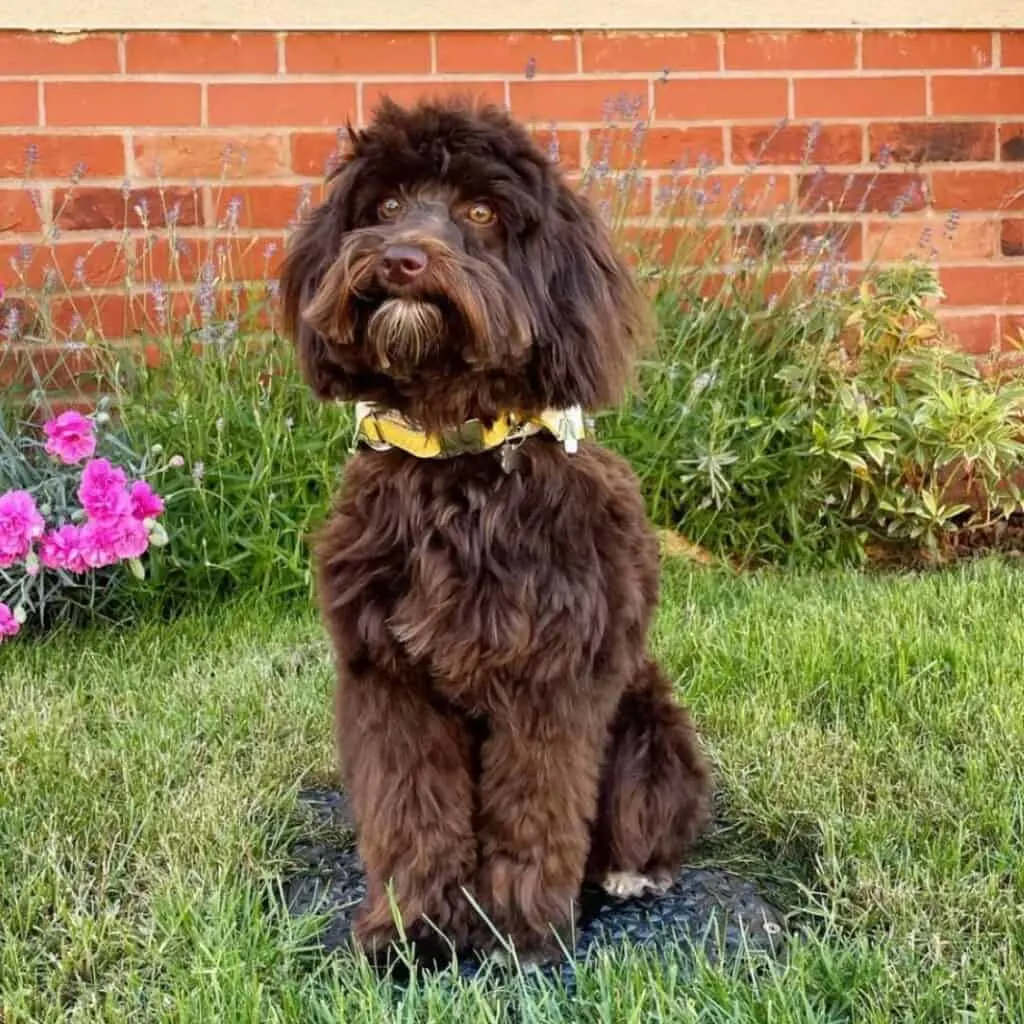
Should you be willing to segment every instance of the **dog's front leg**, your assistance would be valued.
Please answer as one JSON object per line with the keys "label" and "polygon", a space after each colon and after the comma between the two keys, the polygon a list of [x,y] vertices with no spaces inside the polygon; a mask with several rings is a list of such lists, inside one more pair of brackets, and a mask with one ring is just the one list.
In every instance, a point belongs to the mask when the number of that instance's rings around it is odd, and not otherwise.
{"label": "dog's front leg", "polygon": [[563,701],[558,705],[541,709],[527,701],[490,720],[490,734],[482,747],[480,791],[481,862],[478,887],[491,926],[477,936],[478,945],[493,948],[511,940],[518,957],[535,962],[559,957],[561,944],[572,950],[571,932],[589,848],[589,834],[596,810],[602,749],[611,713],[607,701]]}
{"label": "dog's front leg", "polygon": [[359,851],[367,872],[368,893],[355,921],[355,937],[370,956],[383,954],[398,937],[394,902],[406,936],[416,943],[418,956],[449,958],[452,946],[463,947],[470,929],[471,907],[462,889],[471,887],[477,862],[473,824],[472,741],[464,719],[435,704],[426,684],[412,670],[401,678],[375,667],[363,666],[342,671],[336,695],[336,716],[340,752],[356,822]]}

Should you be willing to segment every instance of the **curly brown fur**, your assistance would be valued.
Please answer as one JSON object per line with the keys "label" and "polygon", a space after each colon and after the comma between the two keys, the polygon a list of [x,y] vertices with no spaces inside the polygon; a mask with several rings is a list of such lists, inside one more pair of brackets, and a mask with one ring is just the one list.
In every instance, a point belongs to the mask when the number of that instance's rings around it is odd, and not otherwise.
{"label": "curly brown fur", "polygon": [[[572,924],[574,904],[586,874],[674,875],[707,816],[711,779],[688,716],[647,651],[646,636],[657,602],[659,555],[633,472],[621,458],[588,441],[569,455],[552,439],[539,434],[522,442],[511,470],[493,452],[424,461],[397,450],[356,452],[316,549],[320,605],[337,654],[337,738],[370,886],[356,935],[371,952],[395,939],[387,887],[392,886],[406,933],[428,948],[438,928],[458,947],[494,945],[464,891],[521,953],[550,955]],[[368,129],[351,133],[351,151],[331,179],[328,198],[297,231],[281,276],[286,322],[310,386],[320,398],[374,400],[436,430],[513,409],[526,413],[575,404],[591,409],[617,401],[651,328],[649,308],[595,213],[504,111],[449,100],[403,109],[385,100]]]}

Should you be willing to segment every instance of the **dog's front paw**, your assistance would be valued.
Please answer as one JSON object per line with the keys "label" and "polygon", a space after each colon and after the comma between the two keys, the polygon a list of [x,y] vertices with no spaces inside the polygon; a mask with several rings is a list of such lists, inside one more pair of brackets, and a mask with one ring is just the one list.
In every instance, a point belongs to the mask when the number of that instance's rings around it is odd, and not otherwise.
{"label": "dog's front paw", "polygon": [[514,947],[511,957],[523,962],[541,964],[558,960],[573,944],[573,928],[576,917],[579,885],[569,870],[558,873],[546,872],[541,861],[527,861],[496,853],[487,859],[481,869],[477,886],[488,919],[477,932],[474,945],[498,952]]}
{"label": "dog's front paw", "polygon": [[600,883],[606,893],[616,899],[625,900],[651,895],[664,895],[672,885],[673,878],[667,872],[650,875],[629,871],[614,871],[608,873]]}
{"label": "dog's front paw", "polygon": [[388,961],[409,948],[419,962],[446,963],[469,945],[476,914],[460,886],[447,885],[419,900],[411,907],[396,906],[386,897],[376,900],[366,896],[357,914],[353,928],[354,937],[365,954],[374,962]]}

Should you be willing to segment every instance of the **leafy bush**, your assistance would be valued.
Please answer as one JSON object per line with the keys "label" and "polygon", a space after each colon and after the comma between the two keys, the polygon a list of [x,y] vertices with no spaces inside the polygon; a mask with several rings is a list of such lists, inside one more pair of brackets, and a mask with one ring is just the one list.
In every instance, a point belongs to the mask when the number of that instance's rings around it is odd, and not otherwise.
{"label": "leafy bush", "polygon": [[41,627],[104,614],[122,598],[126,567],[136,579],[146,576],[142,558],[152,547],[161,548],[168,539],[160,520],[165,504],[148,482],[166,469],[147,451],[141,456],[112,429],[104,401],[92,417],[71,410],[45,420],[42,431],[31,421],[15,422],[0,414],[0,640],[16,634],[27,620]]}
{"label": "leafy bush", "polygon": [[172,453],[177,466],[166,477],[167,526],[174,540],[153,563],[146,582],[136,587],[149,600],[168,609],[245,590],[279,597],[312,594],[308,534],[325,514],[351,443],[352,416],[347,406],[319,404],[299,377],[290,345],[271,335],[242,332],[235,340],[218,345],[163,340],[153,343],[158,357],[151,366],[118,367],[116,394],[122,430],[134,448]]}
{"label": "leafy bush", "polygon": [[861,564],[877,545],[896,545],[938,554],[951,534],[984,526],[1021,508],[1017,478],[1024,454],[1024,391],[1018,378],[987,374],[943,336],[932,305],[942,294],[930,267],[910,262],[868,271],[862,286],[824,296],[794,283],[775,301],[760,302],[752,282],[729,303],[698,299],[688,309],[664,302],[658,356],[642,369],[638,396],[604,419],[604,438],[629,457],[640,473],[654,518],[720,553],[758,562]]}

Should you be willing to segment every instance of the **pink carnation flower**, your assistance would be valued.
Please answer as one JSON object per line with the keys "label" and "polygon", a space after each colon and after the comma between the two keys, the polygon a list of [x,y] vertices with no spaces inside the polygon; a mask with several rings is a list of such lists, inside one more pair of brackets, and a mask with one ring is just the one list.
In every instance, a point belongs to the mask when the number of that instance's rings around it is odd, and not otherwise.
{"label": "pink carnation flower", "polygon": [[160,516],[164,510],[164,504],[160,496],[155,493],[146,481],[137,481],[132,485],[131,492],[132,514],[136,520],[154,519]]}
{"label": "pink carnation flower", "polygon": [[52,569],[62,569],[75,574],[85,573],[88,568],[83,549],[80,527],[69,524],[44,534],[40,546],[40,559],[43,565]]}
{"label": "pink carnation flower", "polygon": [[92,457],[96,450],[97,444],[91,421],[76,411],[67,411],[44,425],[44,431],[48,439],[45,450],[49,454],[56,457],[66,465],[71,465]]}
{"label": "pink carnation flower", "polygon": [[41,536],[45,527],[44,520],[38,511],[31,495],[25,491],[10,491],[0,496],[0,568],[6,568],[25,558],[30,552],[33,542]]}
{"label": "pink carnation flower", "polygon": [[111,524],[111,534],[113,550],[118,559],[124,560],[141,557],[149,548],[149,532],[141,520],[129,516],[121,519]]}
{"label": "pink carnation flower", "polygon": [[5,639],[17,635],[21,628],[20,624],[7,604],[0,602],[0,644]]}
{"label": "pink carnation flower", "polygon": [[125,516],[114,520],[90,521],[81,528],[80,539],[82,557],[86,566],[94,569],[113,565],[120,561],[140,557],[148,550],[150,540],[148,531],[143,522],[131,516]]}
{"label": "pink carnation flower", "polygon": [[79,500],[91,520],[98,522],[105,522],[131,515],[132,509],[131,497],[126,487],[126,477],[124,471],[111,465],[107,459],[93,459],[87,463],[83,471],[78,493]]}
{"label": "pink carnation flower", "polygon": [[80,536],[81,554],[87,568],[95,569],[115,564],[118,560],[115,548],[115,524],[111,521],[90,521],[81,527]]}

